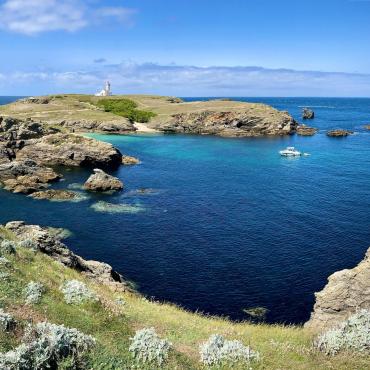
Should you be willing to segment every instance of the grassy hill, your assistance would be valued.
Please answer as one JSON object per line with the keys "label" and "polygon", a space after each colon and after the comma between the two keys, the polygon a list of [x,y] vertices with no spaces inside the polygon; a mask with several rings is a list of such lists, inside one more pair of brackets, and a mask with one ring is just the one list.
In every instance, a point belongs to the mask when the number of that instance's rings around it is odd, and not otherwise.
{"label": "grassy hill", "polygon": [[[0,264],[0,307],[15,318],[17,325],[14,330],[0,331],[0,352],[9,351],[20,343],[26,324],[47,321],[54,324],[63,324],[68,327],[77,329],[83,333],[93,336],[96,340],[95,346],[85,355],[83,369],[172,369],[208,369],[200,362],[199,345],[205,342],[213,334],[222,334],[226,339],[239,340],[260,353],[260,360],[250,364],[250,368],[257,369],[369,369],[369,357],[344,353],[334,356],[327,356],[312,347],[313,336],[302,327],[245,323],[234,323],[226,319],[204,316],[188,312],[170,304],[149,301],[133,291],[115,291],[104,285],[96,283],[76,271],[66,267],[38,251],[34,251],[17,244],[15,255],[2,251],[2,255],[7,261]],[[158,334],[172,343],[172,347],[169,357],[163,365],[145,365],[136,361],[129,349],[132,339],[137,329],[154,327]],[[60,288],[63,282],[77,280],[84,283],[99,299],[77,304],[67,304]],[[44,292],[38,304],[26,304],[24,289],[31,281],[38,282],[44,286]],[[8,229],[0,228],[0,235],[7,240],[19,241]],[[73,361],[68,357],[59,362],[59,369],[73,369]],[[234,369],[247,369],[246,364],[235,364]],[[232,365],[223,365],[212,369],[229,369]]]}

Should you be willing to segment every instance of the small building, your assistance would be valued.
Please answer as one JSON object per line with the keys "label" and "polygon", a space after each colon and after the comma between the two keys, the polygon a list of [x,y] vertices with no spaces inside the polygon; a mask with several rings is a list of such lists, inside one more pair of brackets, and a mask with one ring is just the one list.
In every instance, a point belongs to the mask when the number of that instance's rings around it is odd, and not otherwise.
{"label": "small building", "polygon": [[94,95],[97,96],[102,96],[102,97],[106,96],[110,96],[112,95],[111,90],[111,86],[109,81],[106,81],[104,89]]}

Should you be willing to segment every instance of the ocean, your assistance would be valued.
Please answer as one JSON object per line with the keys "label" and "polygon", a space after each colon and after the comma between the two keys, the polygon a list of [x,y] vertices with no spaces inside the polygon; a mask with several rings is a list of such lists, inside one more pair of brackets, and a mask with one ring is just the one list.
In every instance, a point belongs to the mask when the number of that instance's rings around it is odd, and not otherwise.
{"label": "ocean", "polygon": [[[245,101],[262,102],[290,112],[299,122],[302,106],[313,107],[317,118],[306,123],[320,129],[314,137],[295,136],[271,138],[225,138],[189,135],[90,135],[113,144],[126,154],[138,157],[143,163],[132,167],[121,167],[115,174],[125,183],[125,191],[115,195],[92,194],[81,203],[55,203],[38,200],[0,190],[0,222],[18,220],[68,229],[73,233],[65,242],[72,250],[86,258],[107,262],[136,285],[137,289],[149,298],[172,302],[191,310],[243,320],[249,318],[242,310],[255,307],[268,308],[266,322],[299,324],[308,320],[314,301],[314,293],[324,287],[330,274],[341,269],[353,267],[362,260],[370,242],[370,132],[362,127],[370,122],[370,99],[300,98],[238,98]],[[82,184],[91,173],[87,169],[64,170],[64,181],[54,186],[61,188],[77,183]],[[278,151],[291,145],[312,155],[293,159],[279,157]],[[98,212],[97,201],[128,205],[119,213]],[[355,135],[339,139],[326,137],[325,131],[334,128],[354,129]],[[0,97],[0,105],[15,99]],[[143,188],[152,190],[144,194],[138,190]]]}

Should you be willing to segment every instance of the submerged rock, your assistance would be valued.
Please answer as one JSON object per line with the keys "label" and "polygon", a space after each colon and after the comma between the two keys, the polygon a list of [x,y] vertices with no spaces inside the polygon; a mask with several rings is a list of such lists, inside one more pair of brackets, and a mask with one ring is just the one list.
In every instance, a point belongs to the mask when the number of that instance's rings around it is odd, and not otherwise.
{"label": "submerged rock", "polygon": [[40,166],[35,162],[31,160],[18,160],[0,165],[0,184],[7,190],[17,193],[22,193],[29,194],[47,187],[49,183],[59,180],[62,177],[50,168],[41,166]]}
{"label": "submerged rock", "polygon": [[91,191],[105,192],[106,191],[118,191],[123,189],[123,183],[117,178],[113,176],[109,175],[102,170],[98,169],[94,169],[94,174],[92,174],[84,184],[84,189]]}
{"label": "submerged rock", "polygon": [[353,131],[341,129],[335,129],[337,130],[332,130],[327,132],[327,136],[332,137],[345,137],[354,133]]}
{"label": "submerged rock", "polygon": [[128,285],[120,274],[113,270],[111,266],[105,263],[94,261],[89,261],[85,260],[68,249],[66,245],[61,242],[59,237],[55,235],[46,228],[36,225],[26,225],[22,220],[6,223],[5,228],[12,232],[20,241],[32,239],[35,242],[39,251],[48,255],[57,261],[68,267],[72,268],[95,280],[100,283],[113,287],[114,289],[122,291],[128,289]]}
{"label": "submerged rock", "polygon": [[58,190],[51,189],[49,190],[45,190],[32,193],[31,195],[34,199],[47,200],[59,202],[69,201],[73,201],[76,202],[85,200],[87,197],[80,193],[67,190],[63,190],[57,189]]}
{"label": "submerged rock", "polygon": [[346,319],[360,309],[370,309],[370,248],[369,248],[363,261],[358,264],[355,268],[342,270],[331,275],[328,279],[328,283],[321,292],[315,294],[316,298],[316,302],[310,319],[304,326],[315,331],[330,329]]}
{"label": "submerged rock", "polygon": [[115,204],[102,201],[99,201],[91,206],[91,208],[95,210],[96,212],[111,213],[128,213],[132,214],[139,213],[145,211],[145,209],[143,206],[136,204],[137,205],[123,204]]}
{"label": "submerged rock", "polygon": [[315,135],[318,130],[317,128],[310,127],[303,124],[298,126],[296,132],[298,135],[305,136],[311,136]]}

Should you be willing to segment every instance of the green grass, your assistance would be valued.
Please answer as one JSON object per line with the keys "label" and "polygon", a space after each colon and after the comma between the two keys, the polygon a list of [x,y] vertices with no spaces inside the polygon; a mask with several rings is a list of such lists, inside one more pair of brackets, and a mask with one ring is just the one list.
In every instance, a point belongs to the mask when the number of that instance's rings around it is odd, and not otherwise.
{"label": "green grass", "polygon": [[[198,351],[199,345],[208,339],[211,334],[219,333],[229,339],[237,339],[261,353],[261,360],[258,364],[252,365],[252,369],[344,369],[368,369],[369,357],[351,354],[344,354],[330,358],[312,348],[312,335],[301,327],[244,323],[234,323],[226,319],[191,313],[170,304],[150,301],[133,292],[115,292],[108,287],[93,282],[76,271],[65,267],[40,253],[19,248],[16,256],[7,256],[12,265],[6,269],[10,276],[8,280],[0,280],[0,307],[13,314],[23,327],[27,322],[37,322],[46,320],[50,322],[76,328],[83,332],[94,336],[97,340],[97,346],[87,357],[88,368],[96,370],[123,369],[155,370],[156,366],[145,366],[136,363],[128,350],[130,339],[138,328],[154,327],[159,335],[173,343],[174,348],[168,361],[161,369],[199,369],[206,369],[200,364]],[[63,281],[77,279],[86,283],[99,297],[99,301],[80,305],[67,305],[59,288]],[[41,282],[46,286],[46,292],[40,304],[27,307],[24,302],[23,289],[31,280]],[[0,351],[7,351],[19,343],[22,330],[18,329],[14,334],[0,333]],[[15,238],[7,231],[0,228],[0,235]],[[123,306],[116,303],[116,298],[121,298],[126,302]],[[68,370],[68,359],[60,368]],[[235,366],[235,369],[245,369],[245,366]]]}
{"label": "green grass", "polygon": [[97,101],[96,106],[103,108],[105,112],[109,112],[120,116],[128,118],[131,122],[135,122],[146,123],[152,118],[156,116],[156,114],[150,111],[141,110],[137,109],[137,104],[133,101],[129,99],[123,98],[118,99],[116,98],[112,99],[108,98],[104,98]]}

